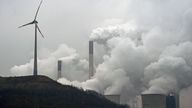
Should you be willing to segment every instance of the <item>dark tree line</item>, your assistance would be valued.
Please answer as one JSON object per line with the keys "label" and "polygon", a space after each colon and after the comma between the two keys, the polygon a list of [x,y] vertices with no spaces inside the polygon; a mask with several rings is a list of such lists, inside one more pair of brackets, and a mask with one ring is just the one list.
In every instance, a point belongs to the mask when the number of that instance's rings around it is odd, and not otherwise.
{"label": "dark tree line", "polygon": [[37,77],[31,76],[27,76],[25,77],[0,78],[0,108],[129,108],[127,107],[129,106],[116,104],[106,99],[104,96],[93,91],[86,91],[70,86],[66,85],[62,85],[44,76],[35,76]]}

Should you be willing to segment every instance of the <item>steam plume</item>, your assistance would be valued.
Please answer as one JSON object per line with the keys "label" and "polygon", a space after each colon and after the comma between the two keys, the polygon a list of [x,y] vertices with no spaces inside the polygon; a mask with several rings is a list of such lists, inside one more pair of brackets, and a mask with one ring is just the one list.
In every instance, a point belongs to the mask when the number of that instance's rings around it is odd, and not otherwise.
{"label": "steam plume", "polygon": [[[180,1],[182,0],[164,0],[160,2],[159,0],[146,0],[140,1],[136,0],[132,0],[129,5],[128,12],[128,19],[124,19],[126,23],[122,23],[113,25],[101,26],[93,30],[90,36],[90,40],[93,40],[98,46],[100,45],[104,46],[105,54],[99,56],[103,56],[103,61],[96,66],[96,71],[95,75],[92,79],[88,80],[88,62],[84,59],[72,48],[67,47],[66,45],[62,45],[46,59],[39,60],[40,64],[40,69],[42,73],[50,76],[55,77],[57,60],[61,59],[64,63],[63,77],[57,81],[64,84],[74,85],[86,89],[91,89],[104,94],[122,94],[122,100],[126,103],[141,93],[163,93],[165,94],[171,91],[179,91],[187,87],[191,86],[192,82],[192,40],[191,36],[192,20],[192,1],[188,0]],[[17,75],[24,75],[28,72],[31,72],[32,66],[31,62],[24,65],[12,67],[11,72]]]}

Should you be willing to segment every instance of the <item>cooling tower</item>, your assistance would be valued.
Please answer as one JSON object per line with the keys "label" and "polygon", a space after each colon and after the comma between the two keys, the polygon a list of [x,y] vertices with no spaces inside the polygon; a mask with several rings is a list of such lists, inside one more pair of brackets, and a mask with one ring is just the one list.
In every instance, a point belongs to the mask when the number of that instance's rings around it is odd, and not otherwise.
{"label": "cooling tower", "polygon": [[166,95],[160,94],[142,94],[142,108],[166,108]]}
{"label": "cooling tower", "polygon": [[120,95],[105,95],[105,97],[109,100],[118,104],[120,104]]}
{"label": "cooling tower", "polygon": [[93,49],[94,51],[94,45],[93,41],[89,41],[89,78],[91,78],[94,74],[94,54],[93,56],[94,52]]}
{"label": "cooling tower", "polygon": [[57,77],[58,79],[61,78],[62,65],[62,61],[60,60],[58,60],[58,72]]}

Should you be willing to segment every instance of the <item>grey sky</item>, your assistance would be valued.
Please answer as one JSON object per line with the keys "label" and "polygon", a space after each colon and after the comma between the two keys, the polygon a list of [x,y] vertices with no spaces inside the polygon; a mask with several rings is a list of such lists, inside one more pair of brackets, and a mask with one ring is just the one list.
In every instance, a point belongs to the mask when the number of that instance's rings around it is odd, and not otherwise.
{"label": "grey sky", "polygon": [[[72,47],[76,48],[81,55],[85,56],[87,52],[87,43],[89,35],[93,29],[102,24],[105,20],[113,18],[124,18],[126,14],[125,3],[128,1],[124,0],[120,2],[115,0],[53,0],[44,0],[38,16],[39,25],[46,38],[45,39],[39,38],[39,49],[47,48],[50,49],[55,49],[60,43],[65,43]],[[17,29],[17,27],[21,25],[29,22],[33,20],[35,12],[39,3],[39,0],[0,0],[0,46],[1,52],[0,61],[1,75],[5,75],[9,74],[9,70],[12,66],[17,65],[23,64],[29,61],[29,59],[33,57],[34,26],[24,27],[26,28]]]}
{"label": "grey sky", "polygon": [[[168,72],[172,72],[170,80],[175,72],[186,72],[181,69],[186,69],[185,65],[187,65],[187,71],[192,69],[191,54],[192,50],[191,49],[192,40],[191,36],[192,18],[192,0],[44,0],[38,16],[39,26],[45,36],[45,40],[39,36],[38,41],[39,57],[46,57],[46,51],[48,56],[49,50],[53,52],[60,44],[65,43],[70,47],[72,47],[80,53],[82,58],[87,58],[89,36],[94,28],[100,27],[100,29],[96,29],[96,38],[101,38],[102,39],[109,35],[110,38],[114,38],[114,40],[106,44],[110,47],[112,52],[108,53],[100,67],[98,66],[101,70],[107,67],[111,76],[111,67],[115,67],[126,70],[126,72],[120,71],[113,71],[121,74],[122,77],[131,78],[139,81],[143,78],[135,79],[138,77],[131,77],[141,71],[142,75],[147,69],[146,77],[150,76],[150,72],[165,72],[161,70],[167,68]],[[26,68],[31,71],[30,67],[32,63],[27,65],[33,57],[34,35],[34,27],[30,26],[19,29],[17,27],[28,22],[32,21],[40,0],[0,0],[0,76],[10,75],[10,70],[14,65],[18,65],[14,69],[19,72],[24,69]],[[136,28],[133,34],[139,35],[143,43],[143,47],[129,47],[131,42],[134,46],[135,41],[121,37],[122,31],[129,32],[125,31],[136,24]],[[150,82],[156,81],[152,85],[156,86],[158,81],[160,87],[164,87],[164,81],[161,77],[154,81],[152,76],[148,85],[152,87]],[[188,78],[181,77],[179,76],[183,75],[188,77],[187,74],[178,73],[179,78],[174,78],[178,83],[182,83]],[[109,82],[113,85],[113,80],[116,79],[121,81],[122,78],[114,75]],[[182,100],[190,100],[191,87],[186,91],[188,98]],[[104,26],[111,23],[118,23],[114,26],[105,28],[99,26]],[[126,79],[122,88],[127,86],[131,85]],[[97,75],[102,78],[106,79],[100,70]],[[46,63],[50,60],[53,64],[51,57],[42,61]],[[165,56],[170,57],[176,57],[176,59],[170,58],[169,59],[161,58]],[[124,42],[118,48],[114,47],[119,45],[118,42]],[[185,82],[191,84],[192,81],[190,76],[190,80]],[[138,89],[138,83],[132,83]],[[166,83],[168,87],[175,84]],[[114,35],[123,40],[115,39]],[[133,94],[129,91],[126,91],[127,94]],[[191,105],[188,105],[184,108],[190,108]],[[174,61],[180,65],[175,65]],[[138,60],[139,57],[144,58]],[[141,68],[137,68],[139,64]],[[133,92],[135,92],[135,88],[133,88]],[[167,63],[169,65],[162,65]],[[124,75],[125,72],[128,76]],[[181,58],[177,58],[178,55]],[[110,74],[104,74],[107,76]],[[104,84],[103,82],[98,84]],[[138,33],[142,32],[141,35]],[[125,36],[130,36],[129,34]],[[114,86],[116,88],[121,88]],[[48,65],[45,68],[47,69]]]}

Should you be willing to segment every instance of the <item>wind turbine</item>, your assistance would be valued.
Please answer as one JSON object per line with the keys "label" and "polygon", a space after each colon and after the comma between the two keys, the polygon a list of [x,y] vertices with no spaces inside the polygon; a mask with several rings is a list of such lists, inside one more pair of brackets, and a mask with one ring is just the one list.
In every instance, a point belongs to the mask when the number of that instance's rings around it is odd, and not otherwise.
{"label": "wind turbine", "polygon": [[34,20],[31,22],[18,27],[19,28],[30,25],[34,24],[35,26],[35,39],[34,43],[35,41],[34,46],[34,65],[33,74],[34,76],[38,75],[38,70],[37,55],[37,31],[39,31],[39,32],[43,38],[44,38],[44,37],[38,25],[38,23],[36,19],[37,19],[37,16],[40,8],[43,1],[43,0],[40,2],[40,3],[36,12]]}

